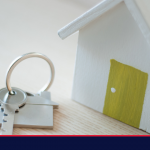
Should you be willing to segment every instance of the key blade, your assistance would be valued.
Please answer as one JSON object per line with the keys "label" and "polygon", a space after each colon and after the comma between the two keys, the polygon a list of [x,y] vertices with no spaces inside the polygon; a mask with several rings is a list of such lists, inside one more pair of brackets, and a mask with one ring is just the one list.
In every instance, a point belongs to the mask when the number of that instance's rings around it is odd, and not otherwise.
{"label": "key blade", "polygon": [[1,135],[12,135],[13,131],[14,115],[15,114],[9,114],[9,116],[5,116],[4,115],[2,124],[1,129]]}
{"label": "key blade", "polygon": [[13,127],[14,121],[15,111],[20,109],[18,107],[17,105],[11,105],[7,104],[3,105],[2,103],[1,108],[2,110],[3,108],[3,115],[4,113],[2,120],[3,120],[2,122],[1,131],[1,135],[12,135],[13,131]]}

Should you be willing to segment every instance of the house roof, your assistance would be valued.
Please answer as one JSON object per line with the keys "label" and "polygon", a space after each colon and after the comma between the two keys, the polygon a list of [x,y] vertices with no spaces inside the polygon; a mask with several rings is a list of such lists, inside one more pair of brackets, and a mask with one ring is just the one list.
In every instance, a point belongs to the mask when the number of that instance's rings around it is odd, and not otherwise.
{"label": "house roof", "polygon": [[[146,19],[149,17],[143,14],[147,14],[143,11],[145,11],[146,4],[145,7],[143,4],[143,9],[141,9],[137,6],[141,5],[142,2],[147,1],[145,0],[140,0],[136,0],[136,3],[135,0],[103,0],[103,1],[80,16],[73,21],[62,28],[58,31],[58,36],[59,34],[60,38],[64,39],[69,36],[75,32],[79,30],[94,20],[109,10],[121,2],[123,2],[124,1],[127,7],[135,20],[136,21],[144,36],[150,45],[150,20]],[[150,6],[149,8],[149,13],[150,11]],[[148,6],[147,7],[148,9]]]}

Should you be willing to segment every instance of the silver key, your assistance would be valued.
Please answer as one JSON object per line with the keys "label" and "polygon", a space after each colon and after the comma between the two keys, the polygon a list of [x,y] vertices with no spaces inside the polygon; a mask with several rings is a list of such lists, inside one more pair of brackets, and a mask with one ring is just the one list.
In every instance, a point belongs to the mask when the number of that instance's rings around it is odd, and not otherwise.
{"label": "silver key", "polygon": [[13,131],[14,118],[16,110],[17,112],[19,111],[19,107],[23,106],[24,105],[25,105],[27,98],[26,98],[27,96],[25,92],[17,88],[12,88],[15,93],[16,94],[12,95],[9,94],[7,89],[5,88],[0,90],[0,99],[1,109],[3,112],[3,120],[1,130],[1,135],[12,135]]}

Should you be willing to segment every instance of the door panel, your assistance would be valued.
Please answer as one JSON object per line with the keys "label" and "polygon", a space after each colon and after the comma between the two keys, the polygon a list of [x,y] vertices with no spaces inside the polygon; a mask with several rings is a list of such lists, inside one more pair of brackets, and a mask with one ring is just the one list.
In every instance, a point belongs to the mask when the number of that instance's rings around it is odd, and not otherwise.
{"label": "door panel", "polygon": [[148,74],[141,71],[135,68],[121,63],[113,59],[112,58],[111,63],[111,64],[107,88],[105,99],[104,110],[103,108],[103,113],[111,117],[130,125],[139,128],[143,105],[145,94],[147,83],[148,78]]}

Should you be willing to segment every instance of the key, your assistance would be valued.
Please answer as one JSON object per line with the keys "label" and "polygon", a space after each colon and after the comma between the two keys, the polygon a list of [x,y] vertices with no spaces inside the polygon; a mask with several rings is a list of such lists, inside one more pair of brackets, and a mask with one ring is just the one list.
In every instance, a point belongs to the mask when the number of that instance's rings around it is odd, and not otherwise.
{"label": "key", "polygon": [[[53,108],[56,109],[58,109],[59,104],[55,102],[51,101],[51,99],[50,92],[46,91],[44,91],[39,94],[34,94],[27,92],[26,91],[27,96],[27,100],[25,105],[23,107],[19,108],[19,113],[15,113],[14,124],[13,128],[14,127],[33,128],[41,128],[52,129],[53,127]],[[0,127],[2,123],[3,113],[4,112],[0,112]],[[0,99],[2,99],[1,95],[0,94]]]}
{"label": "key", "polygon": [[[34,108],[31,108],[33,115],[33,116],[37,113],[35,112],[39,113],[35,107],[36,105],[39,106],[40,110],[44,110],[47,115],[47,111],[45,111],[45,107],[47,106],[48,110],[47,108],[48,111],[50,106],[52,109],[54,105],[59,106],[53,102],[50,103],[49,100],[43,98],[38,95],[34,95],[30,93],[28,93],[16,88],[11,88],[10,84],[10,80],[11,74],[13,70],[17,64],[26,59],[32,57],[38,57],[44,59],[49,65],[51,72],[51,77],[48,82],[38,93],[42,92],[40,91],[45,91],[49,89],[53,82],[55,73],[54,66],[50,59],[46,56],[42,54],[32,52],[34,53],[28,53],[20,56],[14,60],[8,69],[6,75],[6,89],[1,89],[0,92],[0,96],[1,102],[0,100],[1,108],[3,111],[3,115],[2,130],[1,134],[6,135],[12,134],[14,121],[14,116],[16,111],[19,111],[19,107],[24,106],[27,100],[27,98],[29,103],[33,102]],[[22,111],[24,115],[19,115],[22,117],[24,117],[23,121],[26,120],[25,114],[26,112],[24,108],[24,112]],[[38,120],[40,119],[37,119],[34,124],[36,125]],[[27,111],[29,116],[31,116],[29,112],[30,111]],[[25,109],[30,108],[28,107],[24,107]],[[35,119],[30,117],[32,121],[33,120]],[[44,105],[42,106],[40,108],[40,105]],[[47,105],[50,105],[49,108]],[[26,124],[24,121],[23,124]],[[29,121],[28,124],[31,124]],[[9,95],[8,93],[9,90]],[[15,95],[14,93],[15,90]],[[45,104],[46,106],[44,107]]]}
{"label": "key", "polygon": [[17,88],[12,88],[15,93],[16,94],[12,95],[9,94],[7,89],[5,88],[0,90],[0,98],[1,98],[0,102],[1,106],[1,110],[3,111],[3,120],[1,130],[1,135],[12,135],[13,131],[14,118],[16,110],[17,112],[19,111],[19,107],[23,106],[24,105],[25,105],[27,98],[26,98],[27,96],[25,92]]}

